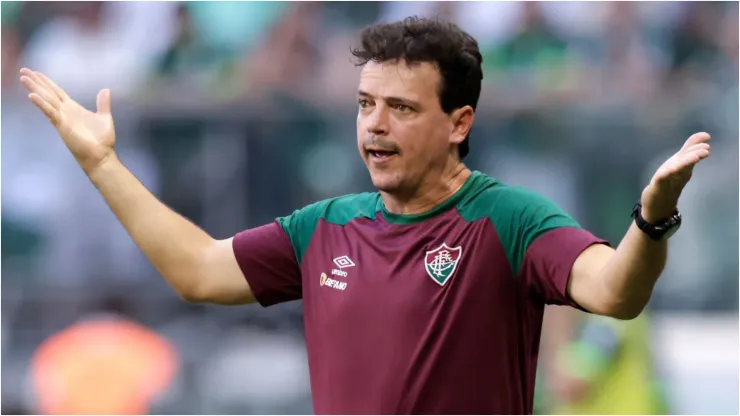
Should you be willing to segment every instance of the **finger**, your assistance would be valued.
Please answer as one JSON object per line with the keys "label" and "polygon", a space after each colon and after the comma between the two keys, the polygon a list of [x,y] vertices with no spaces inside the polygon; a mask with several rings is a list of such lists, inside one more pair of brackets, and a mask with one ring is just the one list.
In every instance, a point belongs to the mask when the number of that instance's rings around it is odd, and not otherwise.
{"label": "finger", "polygon": [[689,147],[681,152],[681,153],[685,154],[697,151],[702,149],[706,150],[710,150],[711,148],[710,144],[708,143],[698,143]]}
{"label": "finger", "polygon": [[709,134],[705,132],[700,132],[694,134],[688,138],[684,144],[681,149],[682,151],[696,144],[708,142],[711,138]]}
{"label": "finger", "polygon": [[25,76],[21,76],[21,82],[29,91],[29,92],[37,94],[41,98],[57,109],[59,108],[61,104],[58,98],[50,91],[45,88],[29,77],[24,75]]}
{"label": "finger", "polygon": [[111,114],[111,93],[109,89],[104,89],[99,92],[97,99],[97,112],[101,114]]}
{"label": "finger", "polygon": [[708,148],[698,147],[692,151],[682,154],[678,159],[675,166],[675,171],[680,171],[688,169],[693,169],[694,166],[702,160],[710,156],[710,151]]}
{"label": "finger", "polygon": [[39,77],[38,73],[27,68],[23,68],[20,72],[21,72],[21,80],[25,76],[29,78],[36,84],[42,88],[46,89],[49,93],[54,94],[54,91]]}
{"label": "finger", "polygon": [[35,93],[31,93],[28,97],[50,120],[55,126],[58,124],[59,118],[59,114],[58,110],[54,108],[51,104]]}
{"label": "finger", "polygon": [[666,170],[665,171],[666,175],[674,174],[688,169],[692,169],[695,164],[704,159],[710,155],[710,145],[707,143],[699,143],[673,156],[665,165]]}
{"label": "finger", "polygon": [[45,84],[49,87],[51,91],[53,91],[62,102],[70,98],[64,90],[60,87],[53,81],[41,72],[35,71],[34,70],[34,74]]}
{"label": "finger", "polygon": [[51,93],[56,94],[54,90],[43,78],[41,72],[33,71],[27,68],[23,68],[20,70],[21,76],[26,76],[30,78],[37,84],[50,91]]}
{"label": "finger", "polygon": [[710,156],[711,152],[709,148],[698,148],[688,153],[687,152],[686,156],[689,160],[693,160],[694,164]]}
{"label": "finger", "polygon": [[22,68],[20,71],[20,75],[22,76],[24,75],[32,78],[34,75],[34,71],[31,70],[27,68]]}

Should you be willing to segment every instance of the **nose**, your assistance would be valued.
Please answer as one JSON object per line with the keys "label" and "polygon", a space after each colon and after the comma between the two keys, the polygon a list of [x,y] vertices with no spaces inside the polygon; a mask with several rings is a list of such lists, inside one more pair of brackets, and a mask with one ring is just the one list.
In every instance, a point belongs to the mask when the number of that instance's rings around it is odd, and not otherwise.
{"label": "nose", "polygon": [[367,132],[379,136],[383,136],[388,134],[389,130],[389,117],[388,112],[383,105],[376,105],[371,114],[368,115],[367,126]]}

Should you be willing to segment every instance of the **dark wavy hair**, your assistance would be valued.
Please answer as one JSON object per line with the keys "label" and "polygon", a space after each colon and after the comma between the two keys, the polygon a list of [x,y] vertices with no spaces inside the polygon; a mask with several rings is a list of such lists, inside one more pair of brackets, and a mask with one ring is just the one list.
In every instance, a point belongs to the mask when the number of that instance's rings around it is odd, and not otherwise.
{"label": "dark wavy hair", "polygon": [[[361,66],[370,61],[381,63],[391,61],[403,60],[409,64],[428,62],[435,65],[439,71],[442,79],[438,93],[442,110],[448,114],[457,109],[469,104],[475,111],[480,95],[483,75],[481,67],[482,57],[476,40],[453,23],[418,17],[409,17],[401,21],[378,24],[368,27],[361,32],[359,46],[352,48],[352,54],[357,60],[356,65]],[[469,134],[458,148],[459,158],[463,159],[469,152]]]}

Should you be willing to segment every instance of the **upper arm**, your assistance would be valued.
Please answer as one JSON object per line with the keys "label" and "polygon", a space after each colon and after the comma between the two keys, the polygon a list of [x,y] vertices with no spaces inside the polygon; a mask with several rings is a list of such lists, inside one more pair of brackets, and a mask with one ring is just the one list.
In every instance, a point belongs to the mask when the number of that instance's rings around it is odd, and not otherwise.
{"label": "upper arm", "polygon": [[355,202],[356,198],[332,199],[317,202],[295,211],[290,215],[278,218],[272,223],[240,232],[230,239],[219,242],[219,247],[214,253],[212,262],[219,265],[211,267],[211,278],[220,283],[212,286],[209,299],[217,303],[245,303],[257,301],[264,306],[300,299],[303,297],[301,264],[320,220],[328,215],[329,207],[333,206],[335,217],[346,220],[357,216],[358,207],[374,208],[374,196],[368,193],[366,198],[359,199],[360,205],[349,203],[334,204],[338,201]]}
{"label": "upper arm", "polygon": [[241,279],[247,286],[247,291],[242,292],[246,301],[258,301],[261,305],[266,306],[302,298],[302,280],[300,264],[323,211],[324,204],[317,203],[295,211],[291,215],[279,218],[270,224],[240,232],[231,239],[231,249],[235,264],[240,273]]}
{"label": "upper arm", "polygon": [[600,278],[600,274],[609,260],[611,259],[615,251],[612,247],[601,244],[588,247],[578,256],[573,265],[567,287],[567,294],[575,302],[591,312],[602,315],[609,314],[605,307],[609,303],[606,296],[608,292],[604,287],[604,279]]}
{"label": "upper arm", "polygon": [[216,241],[207,253],[199,274],[199,283],[190,300],[229,305],[259,302],[266,305],[288,300],[300,298],[300,272],[291,242],[286,233],[277,221],[269,224],[243,231],[228,239]]}
{"label": "upper arm", "polygon": [[207,253],[199,275],[199,284],[189,300],[193,301],[208,302],[227,305],[251,303],[255,301],[254,295],[238,264],[233,247],[233,238],[222,240],[216,240]]}
{"label": "upper arm", "polygon": [[257,301],[264,306],[292,300],[300,299],[302,295],[302,286],[300,268],[290,238],[278,221],[272,223],[240,232],[232,238],[233,253],[243,280],[248,283],[252,299]]}
{"label": "upper arm", "polygon": [[535,297],[548,304],[568,305],[591,311],[589,302],[581,303],[582,297],[574,299],[569,292],[571,274],[578,258],[593,246],[601,246],[605,241],[582,229],[579,224],[552,201],[536,193],[520,188],[510,188],[499,200],[499,204],[508,205],[507,221],[500,220],[496,230],[500,234],[515,276],[522,281]]}

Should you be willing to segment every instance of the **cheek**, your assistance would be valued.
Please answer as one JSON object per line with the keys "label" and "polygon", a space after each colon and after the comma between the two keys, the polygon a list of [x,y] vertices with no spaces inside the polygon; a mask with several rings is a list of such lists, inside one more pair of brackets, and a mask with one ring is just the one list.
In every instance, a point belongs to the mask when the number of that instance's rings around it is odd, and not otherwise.
{"label": "cheek", "polygon": [[364,136],[364,132],[366,131],[363,127],[362,118],[358,114],[356,125],[356,136],[358,149],[362,150],[363,146]]}
{"label": "cheek", "polygon": [[407,140],[404,141],[403,148],[413,155],[415,159],[424,160],[432,160],[447,152],[448,146],[447,136],[438,129],[430,128],[430,124],[421,124],[408,131]]}
{"label": "cheek", "polygon": [[406,136],[406,140],[402,142],[399,141],[399,145],[402,149],[403,155],[402,161],[405,166],[413,170],[423,170],[430,162],[436,158],[436,150],[432,148],[428,142],[428,137],[423,135],[422,132],[418,131],[409,136]]}

